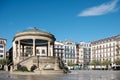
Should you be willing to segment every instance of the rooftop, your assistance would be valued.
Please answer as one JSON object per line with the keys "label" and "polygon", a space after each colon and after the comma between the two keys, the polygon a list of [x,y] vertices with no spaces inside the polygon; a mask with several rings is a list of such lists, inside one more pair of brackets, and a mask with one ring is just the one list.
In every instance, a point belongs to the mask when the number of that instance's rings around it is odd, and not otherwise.
{"label": "rooftop", "polygon": [[[51,34],[50,32],[45,32],[47,31],[40,30],[35,27],[31,28],[33,29],[28,29],[21,32],[40,32],[44,33]],[[20,31],[19,33],[21,33]]]}

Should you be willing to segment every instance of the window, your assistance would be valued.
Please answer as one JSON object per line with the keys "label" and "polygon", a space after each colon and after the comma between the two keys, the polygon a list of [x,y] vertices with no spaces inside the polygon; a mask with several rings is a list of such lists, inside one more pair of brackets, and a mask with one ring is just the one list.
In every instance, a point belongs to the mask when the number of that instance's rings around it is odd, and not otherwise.
{"label": "window", "polygon": [[37,54],[40,54],[38,48],[36,51]]}
{"label": "window", "polygon": [[0,45],[0,48],[3,48],[3,45]]}
{"label": "window", "polygon": [[42,50],[42,54],[45,54],[45,50]]}
{"label": "window", "polygon": [[0,53],[3,53],[3,50],[0,50]]}
{"label": "window", "polygon": [[26,54],[32,54],[32,47],[28,46],[26,48]]}
{"label": "window", "polygon": [[55,45],[55,48],[57,48],[57,45]]}
{"label": "window", "polygon": [[0,44],[4,44],[4,43],[3,39],[1,42],[0,40]]}

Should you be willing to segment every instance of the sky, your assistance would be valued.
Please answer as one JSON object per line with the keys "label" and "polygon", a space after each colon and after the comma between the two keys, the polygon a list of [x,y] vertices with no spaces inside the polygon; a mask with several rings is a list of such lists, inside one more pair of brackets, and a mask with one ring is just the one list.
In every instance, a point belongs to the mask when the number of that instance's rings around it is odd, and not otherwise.
{"label": "sky", "polygon": [[12,47],[12,41],[14,36],[19,32],[36,27],[36,28],[44,31],[49,32],[55,35],[57,41],[60,41],[71,40],[78,43],[81,41],[88,42],[95,41],[101,39],[102,39],[120,34],[120,0],[0,0],[0,37],[3,38],[7,39],[7,49],[8,49]]}

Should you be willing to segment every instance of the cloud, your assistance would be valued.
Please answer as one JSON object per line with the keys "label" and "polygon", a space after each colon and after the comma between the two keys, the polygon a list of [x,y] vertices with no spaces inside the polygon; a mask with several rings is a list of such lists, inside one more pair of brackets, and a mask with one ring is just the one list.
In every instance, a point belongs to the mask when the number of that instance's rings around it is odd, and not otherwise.
{"label": "cloud", "polygon": [[98,6],[97,6],[90,8],[87,9],[81,12],[78,16],[95,16],[102,15],[112,12],[116,10],[116,6],[119,1],[120,0],[113,0],[112,2],[104,3]]}

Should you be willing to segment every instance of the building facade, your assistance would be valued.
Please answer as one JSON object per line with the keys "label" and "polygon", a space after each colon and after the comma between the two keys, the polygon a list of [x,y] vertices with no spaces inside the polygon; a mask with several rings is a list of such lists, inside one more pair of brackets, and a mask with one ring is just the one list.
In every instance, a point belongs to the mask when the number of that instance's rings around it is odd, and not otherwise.
{"label": "building facade", "polygon": [[107,60],[108,62],[109,60],[110,64],[113,64],[118,57],[120,58],[120,53],[119,52],[120,48],[119,50],[120,44],[119,45],[120,41],[120,35],[116,35],[118,36],[114,36],[107,38],[96,41],[91,42],[91,52],[92,50],[91,55],[91,61],[96,60],[100,62],[101,63]]}
{"label": "building facade", "polygon": [[90,62],[91,56],[91,48],[90,43],[80,42],[79,47],[79,65],[83,68],[87,68]]}
{"label": "building facade", "polygon": [[63,42],[64,44],[64,53],[63,58],[65,63],[70,64],[76,64],[77,61],[76,56],[76,44],[72,41],[68,40]]}
{"label": "building facade", "polygon": [[5,59],[6,57],[6,39],[0,38],[0,59]]}
{"label": "building facade", "polygon": [[63,43],[59,41],[55,41],[54,52],[56,57],[63,59],[64,49],[64,44]]}

